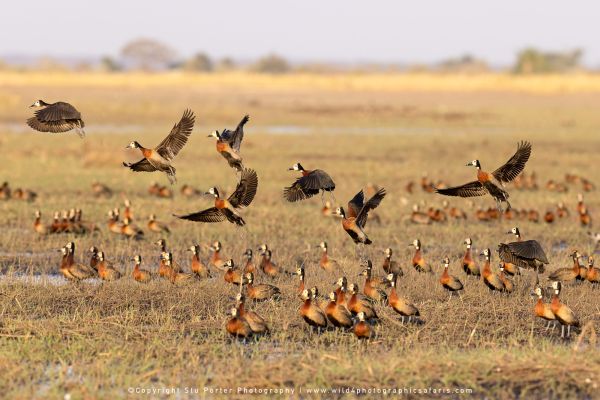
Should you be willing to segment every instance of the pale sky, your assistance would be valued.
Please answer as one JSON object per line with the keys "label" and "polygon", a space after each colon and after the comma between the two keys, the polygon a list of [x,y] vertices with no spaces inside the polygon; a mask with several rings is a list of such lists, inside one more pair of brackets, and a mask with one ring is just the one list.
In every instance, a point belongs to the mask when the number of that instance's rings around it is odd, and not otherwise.
{"label": "pale sky", "polygon": [[182,57],[203,50],[213,57],[231,56],[235,59],[252,59],[273,51],[295,61],[382,62],[433,62],[467,53],[481,57],[495,65],[511,64],[517,51],[529,45],[548,50],[565,50],[577,47],[585,50],[584,63],[600,67],[600,2],[593,1],[521,0],[486,1],[478,0],[427,0],[401,1],[309,0],[297,1],[273,0],[213,1],[85,0],[8,1],[2,3],[0,54],[74,56],[118,55],[120,48],[129,40],[139,37],[149,37],[161,40],[176,49]]}

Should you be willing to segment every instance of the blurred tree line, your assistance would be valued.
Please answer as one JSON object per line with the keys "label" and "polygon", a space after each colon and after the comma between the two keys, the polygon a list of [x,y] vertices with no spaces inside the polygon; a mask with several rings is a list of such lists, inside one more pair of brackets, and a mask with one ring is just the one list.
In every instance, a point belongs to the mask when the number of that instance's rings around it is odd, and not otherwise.
{"label": "blurred tree line", "polygon": [[[283,57],[274,53],[266,55],[250,63],[237,63],[231,58],[227,57],[216,60],[203,52],[199,52],[186,59],[181,58],[175,49],[157,40],[148,38],[138,38],[125,44],[117,57],[104,56],[94,63],[89,61],[67,64],[67,62],[47,57],[38,58],[33,68],[48,71],[71,70],[84,71],[95,69],[106,72],[113,72],[131,70],[153,71],[176,70],[205,73],[243,69],[259,73],[280,74],[292,71],[318,73],[326,73],[342,71],[365,72],[388,72],[392,71],[409,72],[460,73],[473,74],[488,72],[492,69],[486,61],[468,54],[429,65],[420,64],[414,65],[382,64],[373,63],[354,66],[347,66],[323,63],[309,63],[293,66]],[[547,52],[532,48],[526,48],[518,53],[510,71],[517,74],[564,73],[582,70],[581,63],[583,52],[579,49],[561,52]],[[0,69],[12,68],[9,64],[0,60]]]}

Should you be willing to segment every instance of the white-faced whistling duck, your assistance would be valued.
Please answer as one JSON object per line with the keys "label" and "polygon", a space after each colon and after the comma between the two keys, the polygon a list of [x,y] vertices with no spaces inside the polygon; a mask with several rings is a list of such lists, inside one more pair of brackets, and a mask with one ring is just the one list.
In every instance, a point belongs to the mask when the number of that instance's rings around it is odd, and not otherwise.
{"label": "white-faced whistling duck", "polygon": [[153,182],[149,188],[148,191],[149,194],[160,198],[171,198],[173,197],[173,193],[171,189],[166,186],[160,185],[156,182]]}
{"label": "white-faced whistling duck", "polygon": [[375,286],[372,276],[371,277],[372,269],[370,268],[365,268],[358,276],[365,276],[365,283],[363,288],[363,292],[366,296],[374,301],[379,302],[385,302],[388,296],[383,289],[384,286],[383,283],[379,286]]}
{"label": "white-faced whistling duck", "polygon": [[300,282],[296,290],[299,296],[301,296],[303,291],[305,290],[305,271],[303,266],[301,264],[296,270],[296,276],[297,274]]}
{"label": "white-faced whistling duck", "polygon": [[354,326],[353,331],[355,335],[359,339],[364,340],[368,340],[374,337],[375,333],[373,329],[365,320],[365,313],[360,311],[357,315],[358,320]]}
{"label": "white-faced whistling duck", "polygon": [[390,293],[388,299],[388,303],[396,313],[400,314],[402,318],[402,322],[404,322],[404,318],[408,316],[408,321],[410,322],[413,316],[420,316],[420,313],[416,306],[408,301],[407,299],[399,297],[396,290],[397,278],[395,275],[390,278],[391,288]]}
{"label": "white-faced whistling duck", "polygon": [[498,275],[504,286],[504,291],[507,293],[512,293],[514,289],[514,285],[512,281],[506,276],[505,271],[504,265],[501,261],[498,266],[499,270]]}
{"label": "white-faced whistling duck", "polygon": [[326,306],[325,311],[327,318],[335,327],[342,328],[349,328],[353,326],[352,315],[348,310],[345,305],[338,304],[337,299],[338,295],[334,292],[329,293],[329,304]]}
{"label": "white-faced whistling duck", "polygon": [[124,203],[123,218],[130,219],[128,220],[133,221],[134,219],[133,209],[132,208],[131,203],[128,199],[124,199]]}
{"label": "white-faced whistling duck", "polygon": [[200,196],[204,193],[199,190],[187,184],[185,184],[181,186],[180,193],[185,197],[195,197]]}
{"label": "white-faced whistling duck", "polygon": [[410,218],[410,221],[415,224],[418,224],[427,225],[431,223],[431,220],[428,214],[420,211],[419,206],[418,204],[414,204],[412,210]]}
{"label": "white-faced whistling duck", "polygon": [[324,171],[319,169],[311,170],[305,170],[300,163],[296,163],[287,170],[301,171],[302,176],[296,179],[296,181],[290,186],[283,189],[283,197],[290,202],[294,202],[307,199],[321,192],[323,201],[323,196],[326,191],[332,193],[335,189],[335,184],[331,177]]}
{"label": "white-faced whistling duck", "polygon": [[136,141],[131,142],[126,148],[139,149],[144,158],[137,162],[133,163],[127,163],[123,162],[123,165],[137,172],[149,172],[160,171],[166,174],[171,184],[176,183],[176,171],[171,162],[185,145],[192,131],[195,120],[195,116],[191,110],[185,110],[179,122],[175,124],[168,136],[155,148],[146,148]]}
{"label": "white-faced whistling duck", "polygon": [[578,214],[582,214],[586,208],[586,206],[584,202],[584,198],[582,193],[578,193],[577,198],[578,199],[577,202],[576,210]]}
{"label": "white-faced whistling duck", "polygon": [[367,259],[366,261],[361,262],[361,266],[365,268],[358,276],[368,276],[371,286],[376,287],[384,287],[386,288],[392,286],[388,278],[389,275],[383,277],[374,275],[372,269],[372,264],[371,260]]}
{"label": "white-faced whistling duck", "polygon": [[508,208],[512,208],[508,200],[509,195],[501,186],[515,179],[523,170],[530,156],[532,148],[530,142],[520,142],[514,155],[503,165],[491,173],[484,172],[481,168],[480,160],[474,160],[466,165],[477,167],[477,180],[460,186],[456,186],[443,189],[436,189],[437,193],[450,196],[473,197],[489,194],[496,200],[498,210],[502,211],[502,202],[506,203]]}
{"label": "white-faced whistling duck", "polygon": [[119,215],[115,214],[113,210],[112,210],[108,212],[108,218],[107,225],[109,232],[117,234],[121,234],[122,226],[118,219],[118,216]]}
{"label": "white-faced whistling duck", "polygon": [[544,292],[542,288],[536,285],[534,292],[538,299],[534,307],[534,314],[538,317],[543,319],[547,321],[546,331],[556,319],[556,318],[551,308],[551,304],[548,303],[544,303],[543,299],[544,295]]}
{"label": "white-faced whistling duck", "polygon": [[221,133],[216,130],[207,137],[213,137],[217,139],[216,145],[216,149],[227,161],[230,167],[239,171],[243,171],[242,159],[240,155],[240,148],[244,133],[243,128],[249,119],[249,115],[245,115],[239,123],[235,130],[223,129]]}
{"label": "white-faced whistling duck", "polygon": [[98,262],[97,266],[98,276],[103,280],[108,281],[112,281],[121,278],[121,273],[112,267],[105,259],[104,252],[100,251],[98,254]]}
{"label": "white-faced whistling duck", "polygon": [[247,281],[246,287],[246,291],[248,298],[257,301],[262,301],[272,299],[278,299],[282,293],[278,287],[268,284],[254,284],[254,274],[251,272],[244,274]]}
{"label": "white-faced whistling duck", "polygon": [[566,218],[570,216],[569,210],[566,208],[563,202],[559,202],[557,205],[556,210],[556,214],[559,219]]}
{"label": "white-faced whistling duck", "polygon": [[158,273],[160,277],[168,279],[171,277],[173,271],[172,270],[168,265],[167,267],[166,258],[167,253],[166,251],[162,251],[160,256],[159,263]]}
{"label": "white-faced whistling duck", "polygon": [[168,226],[164,223],[156,220],[156,218],[154,214],[150,214],[149,219],[147,225],[149,230],[152,232],[169,234],[170,230]]}
{"label": "white-faced whistling duck", "polygon": [[152,275],[149,271],[140,268],[142,260],[140,255],[136,255],[133,259],[134,263],[134,268],[132,274],[133,279],[138,282],[143,283],[149,283],[152,279]]}
{"label": "white-faced whistling duck", "polygon": [[321,248],[322,252],[322,254],[319,262],[319,266],[324,270],[328,272],[334,272],[338,265],[337,261],[334,260],[329,258],[328,253],[328,247],[327,242],[322,241],[317,247]]}
{"label": "white-faced whistling duck", "polygon": [[565,326],[567,326],[567,332],[566,337],[569,337],[570,335],[571,326],[579,327],[579,322],[574,312],[566,305],[560,301],[559,296],[561,289],[561,283],[558,281],[553,281],[552,286],[554,292],[551,303],[551,309],[557,319],[561,325],[561,338],[565,337]]}
{"label": "white-faced whistling duck", "polygon": [[228,333],[237,338],[244,339],[248,338],[252,336],[253,332],[249,325],[247,321],[239,316],[238,309],[234,306],[230,311],[231,315],[231,319],[227,320],[226,329]]}
{"label": "white-faced whistling duck", "polygon": [[274,277],[278,276],[281,271],[279,267],[274,263],[272,261],[272,252],[269,248],[262,253],[261,263],[260,261],[259,267],[267,276]]}
{"label": "white-faced whistling duck", "polygon": [[553,223],[555,219],[555,215],[554,212],[549,210],[550,211],[546,211],[546,212],[544,215],[544,221],[547,223]]}
{"label": "white-faced whistling duck", "polygon": [[564,283],[573,282],[577,280],[582,280],[580,272],[582,268],[579,262],[580,255],[576,249],[570,255],[573,261],[573,266],[565,268],[560,268],[556,270],[549,275],[548,279],[552,281],[559,281]]}
{"label": "white-faced whistling duck", "polygon": [[246,278],[242,274],[237,268],[234,263],[232,259],[228,259],[223,265],[226,270],[224,276],[225,282],[237,285],[244,284],[247,282]]}
{"label": "white-faced whistling duck", "polygon": [[[506,263],[511,263],[518,267],[534,269],[536,272],[543,273],[545,269],[545,264],[550,264],[541,245],[535,240],[530,240],[522,241],[518,235],[518,241],[506,244],[501,242],[498,247],[499,258]],[[517,232],[515,235],[519,233],[517,228]]]}
{"label": "white-faced whistling duck", "polygon": [[245,296],[241,293],[236,294],[237,308],[240,317],[247,321],[249,325],[252,330],[253,334],[265,334],[269,332],[269,329],[265,319],[263,318],[254,311],[246,310],[245,305]]}
{"label": "white-faced whistling duck", "polygon": [[382,267],[386,274],[393,273],[400,277],[404,276],[403,275],[403,271],[397,261],[391,259],[393,252],[391,248],[386,248],[384,251],[384,259]]}
{"label": "white-faced whistling duck", "polygon": [[68,279],[76,282],[82,280],[90,278],[97,276],[96,270],[86,265],[80,264],[75,262],[74,259],[75,246],[73,242],[69,242],[63,249],[61,249],[63,256],[60,267],[60,272]]}
{"label": "white-faced whistling duck", "polygon": [[479,267],[476,263],[472,256],[472,250],[471,250],[473,243],[471,238],[466,238],[464,242],[466,246],[466,250],[465,254],[463,258],[463,271],[468,275],[480,276],[481,275]]}
{"label": "white-faced whistling duck", "polygon": [[491,260],[492,254],[489,248],[485,249],[481,255],[485,257],[485,261],[484,266],[481,273],[482,279],[484,283],[490,290],[495,291],[504,291],[505,289],[504,284],[499,275],[493,272],[491,268]]}
{"label": "white-faced whistling duck", "polygon": [[449,258],[447,256],[443,261],[444,269],[439,281],[444,288],[450,292],[450,298],[453,292],[463,290],[463,284],[459,279],[452,275],[448,273],[449,262]]}
{"label": "white-faced whistling duck", "polygon": [[374,319],[378,319],[378,317],[373,306],[365,297],[361,296],[358,292],[358,284],[352,283],[348,285],[347,291],[350,297],[347,303],[347,307],[351,314],[355,315],[361,312],[364,313],[367,320]]}
{"label": "white-faced whistling duck", "polygon": [[189,283],[192,279],[196,277],[195,275],[183,272],[181,272],[181,267],[176,265],[173,260],[173,255],[168,251],[165,255],[165,263],[168,270],[170,274],[169,279],[172,284],[179,285],[185,284]]}
{"label": "white-faced whistling duck", "polygon": [[210,278],[211,276],[210,271],[206,265],[200,260],[200,245],[194,245],[187,250],[192,252],[191,271],[200,278]]}
{"label": "white-faced whistling duck", "polygon": [[594,267],[594,260],[592,256],[588,256],[588,265],[587,269],[586,280],[593,284],[600,284],[600,270],[596,267]]}
{"label": "white-faced whistling duck", "polygon": [[107,185],[101,183],[96,181],[97,182],[93,182],[91,187],[92,189],[92,193],[94,197],[104,197],[108,198],[112,196],[113,192]]}
{"label": "white-faced whistling duck", "polygon": [[385,196],[387,191],[383,188],[378,191],[368,201],[364,202],[364,195],[362,190],[353,197],[348,204],[348,211],[346,212],[343,207],[338,207],[336,210],[336,215],[342,216],[342,227],[353,240],[357,244],[361,243],[368,245],[372,243],[363,230],[366,224],[369,211],[373,210],[378,206]]}
{"label": "white-faced whistling duck", "polygon": [[322,310],[326,310],[325,309],[329,303],[329,297],[327,296],[319,296],[319,292],[317,287],[315,286],[314,286],[310,288],[311,295],[312,293],[313,304],[318,305]]}
{"label": "white-faced whistling duck", "polygon": [[449,202],[445,199],[442,204],[443,204],[443,207],[451,218],[456,219],[462,219],[466,220],[467,218],[467,214],[462,210],[454,206],[452,207],[449,206]]}
{"label": "white-faced whistling duck", "polygon": [[209,261],[209,266],[213,266],[218,268],[222,268],[226,260],[221,257],[221,255],[222,245],[220,241],[216,241],[211,244],[209,248],[213,253]]}
{"label": "white-faced whistling duck", "polygon": [[580,224],[581,226],[586,227],[591,227],[592,225],[592,220],[591,216],[588,211],[587,206],[582,207],[582,211],[579,216]]}
{"label": "white-faced whistling duck", "polygon": [[318,304],[314,303],[315,295],[307,289],[304,289],[301,293],[301,297],[304,302],[300,308],[300,314],[305,322],[310,325],[318,329],[327,327],[327,318],[325,313]]}
{"label": "white-faced whistling duck", "polygon": [[66,132],[75,129],[77,133],[81,138],[85,138],[84,123],[80,113],[75,107],[70,104],[65,102],[47,103],[42,100],[38,100],[29,107],[42,107],[34,112],[35,116],[27,119],[27,124],[32,128],[41,132],[50,132],[55,133]]}
{"label": "white-faced whistling duck", "polygon": [[178,218],[197,222],[214,223],[226,220],[239,226],[244,226],[245,222],[238,212],[241,209],[250,205],[254,198],[258,187],[258,177],[255,171],[251,169],[244,169],[241,173],[241,177],[234,192],[226,199],[221,199],[217,187],[210,188],[206,194],[211,195],[215,197],[214,207],[209,208],[198,212],[186,215],[176,216]]}
{"label": "white-faced whistling duck", "polygon": [[244,253],[243,256],[246,260],[243,270],[244,274],[250,272],[254,273],[258,270],[253,262],[253,254],[252,249],[248,248]]}
{"label": "white-faced whistling duck", "polygon": [[10,200],[11,196],[11,189],[8,182],[4,181],[2,185],[0,185],[0,200],[5,200],[3,201]]}
{"label": "white-faced whistling duck", "polygon": [[333,213],[334,211],[332,207],[331,201],[327,200],[328,201],[325,201],[321,210],[321,214],[325,217],[329,217],[333,216]]}
{"label": "white-faced whistling duck", "polygon": [[97,270],[98,258],[98,254],[100,250],[95,246],[91,246],[89,250],[88,251],[90,254],[90,260],[89,265],[96,270]]}
{"label": "white-faced whistling duck", "polygon": [[421,243],[419,239],[415,239],[410,246],[414,246],[415,250],[415,253],[412,260],[412,264],[415,269],[419,272],[431,273],[432,269],[430,265],[426,263],[424,258],[422,254]]}
{"label": "white-faced whistling duck", "polygon": [[347,282],[347,278],[344,276],[338,279],[334,284],[338,286],[335,290],[336,298],[337,303],[346,306],[347,299],[346,298],[345,294],[347,290],[348,283]]}
{"label": "white-faced whistling duck", "polygon": [[50,226],[45,225],[41,220],[41,213],[38,209],[35,212],[35,218],[33,227],[35,232],[41,235],[43,235],[47,234],[50,230]]}
{"label": "white-faced whistling duck", "polygon": [[132,238],[136,240],[139,240],[143,238],[144,234],[143,230],[142,230],[136,225],[129,220],[130,219],[125,218],[121,227],[121,233],[124,237],[128,238]]}

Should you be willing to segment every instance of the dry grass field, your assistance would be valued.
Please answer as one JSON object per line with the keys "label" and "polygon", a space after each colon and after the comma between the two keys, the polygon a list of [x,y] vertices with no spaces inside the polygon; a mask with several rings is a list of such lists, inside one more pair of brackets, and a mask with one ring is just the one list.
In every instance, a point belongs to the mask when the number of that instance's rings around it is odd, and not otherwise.
{"label": "dry grass field", "polygon": [[[565,173],[577,173],[600,185],[597,169],[600,149],[600,76],[554,76],[531,78],[490,75],[477,76],[369,75],[142,75],[0,73],[0,149],[3,157],[0,180],[38,192],[36,202],[0,201],[0,394],[6,398],[165,398],[219,398],[218,389],[232,388],[236,398],[238,387],[296,390],[279,398],[350,398],[353,393],[309,393],[310,388],[449,389],[448,398],[600,398],[600,354],[597,336],[600,325],[599,289],[588,284],[566,285],[560,298],[575,311],[585,329],[561,341],[560,329],[545,333],[543,322],[533,316],[534,300],[529,296],[534,276],[528,272],[514,280],[517,288],[511,296],[491,294],[481,282],[463,275],[460,265],[465,237],[472,237],[477,252],[512,238],[504,233],[517,223],[525,238],[537,238],[550,258],[549,271],[570,265],[569,251],[576,248],[583,254],[592,254],[594,247],[574,215],[578,188],[572,184],[566,194],[544,190],[547,179],[563,181]],[[297,278],[285,276],[272,280],[260,274],[256,280],[280,286],[283,299],[248,306],[269,320],[271,335],[248,343],[232,341],[223,328],[237,289],[223,281],[222,272],[213,269],[214,278],[178,288],[160,279],[143,286],[130,278],[133,254],[142,254],[145,268],[157,270],[159,250],[153,243],[161,237],[148,231],[142,241],[127,241],[106,231],[106,212],[130,198],[138,225],[142,226],[151,212],[173,229],[166,239],[176,261],[189,270],[189,245],[221,240],[224,253],[240,263],[243,250],[268,242],[276,263],[292,271],[300,258],[305,262],[307,284],[328,293],[340,275],[363,286],[354,246],[337,219],[322,217],[318,197],[295,205],[283,202],[281,191],[296,175],[286,169],[297,161],[329,171],[337,185],[335,196],[343,205],[370,181],[386,188],[389,193],[376,212],[382,223],[368,223],[366,230],[374,243],[366,250],[380,276],[384,249],[391,246],[404,271],[397,290],[419,307],[423,324],[403,324],[391,308],[379,307],[378,337],[366,346],[349,333],[336,330],[314,335],[298,315]],[[470,219],[423,226],[406,221],[414,202],[441,207],[442,197],[416,189],[412,195],[404,189],[409,180],[418,182],[424,173],[453,185],[465,182],[475,174],[465,163],[479,157],[484,168],[494,169],[509,158],[521,138],[533,142],[533,153],[525,171],[538,174],[539,191],[510,191],[514,208],[535,208],[542,213],[564,200],[573,215],[552,224],[508,221],[477,222],[467,200],[449,198],[451,204],[467,211]],[[242,149],[245,164],[259,172],[259,190],[253,204],[243,213],[248,225],[242,230],[230,224],[198,224],[174,219],[171,215],[196,211],[210,205],[210,198],[182,198],[178,190],[184,182],[204,191],[215,184],[231,193],[237,177],[214,148],[214,139],[205,137],[214,129],[233,128],[245,112],[251,115]],[[147,146],[156,146],[188,106],[198,115],[190,141],[175,161],[179,180],[173,200],[157,199],[146,194],[152,180],[168,185],[165,175],[128,172],[120,163],[139,155],[123,148],[134,139]],[[113,283],[56,284],[60,248],[71,239],[77,244],[77,259],[87,263],[86,248],[99,246],[127,277]],[[24,122],[32,111],[26,107],[36,99],[69,101],[82,111],[88,136],[82,141],[74,134],[49,135],[31,132]],[[48,224],[54,210],[82,207],[85,219],[99,223],[101,233],[85,236],[61,235],[37,236],[32,229],[34,211],[39,208]],[[450,272],[466,283],[462,299],[448,297],[438,281],[443,256],[451,259]],[[434,275],[417,274],[410,263],[414,238],[420,238]],[[329,243],[331,256],[340,262],[340,270],[332,275],[318,268],[319,250],[314,247],[323,239]],[[114,189],[112,198],[93,198],[89,186],[96,180]],[[598,190],[584,194],[593,218],[600,219]],[[179,393],[131,393],[128,388],[179,388]],[[474,199],[474,207],[495,205],[491,198]],[[454,389],[470,389],[472,394],[458,394]],[[406,398],[424,397],[414,392]]]}

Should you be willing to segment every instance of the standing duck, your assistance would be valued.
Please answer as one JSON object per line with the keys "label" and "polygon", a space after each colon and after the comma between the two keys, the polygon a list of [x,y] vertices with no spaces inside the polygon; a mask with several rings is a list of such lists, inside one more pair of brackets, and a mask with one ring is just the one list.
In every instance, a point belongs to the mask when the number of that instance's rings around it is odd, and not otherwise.
{"label": "standing duck", "polygon": [[249,272],[244,275],[247,281],[246,288],[246,292],[249,298],[255,301],[262,301],[272,299],[277,299],[281,296],[281,292],[279,288],[273,285],[267,284],[254,284],[254,274],[251,272]]}
{"label": "standing duck", "polygon": [[420,316],[420,313],[416,306],[415,306],[407,300],[398,296],[396,289],[397,279],[395,275],[391,277],[391,288],[388,299],[388,303],[393,310],[397,313],[401,315],[402,321],[404,324],[404,318],[408,316],[408,322],[410,322],[413,316],[416,317]]}
{"label": "standing duck", "polygon": [[586,276],[586,280],[591,283],[594,284],[600,284],[600,269],[596,267],[594,267],[594,260],[592,256],[588,256],[588,264]]}
{"label": "standing duck", "polygon": [[192,252],[191,269],[192,273],[196,274],[199,278],[203,278],[203,279],[211,277],[210,271],[206,265],[200,260],[200,245],[193,245],[188,250]]}
{"label": "standing duck", "polygon": [[254,273],[258,270],[253,262],[253,254],[252,249],[248,248],[244,253],[243,256],[246,260],[243,270],[244,273],[248,273],[250,272]]}
{"label": "standing duck", "polygon": [[580,273],[582,268],[579,262],[580,255],[576,249],[570,255],[573,261],[573,266],[565,268],[560,268],[556,270],[549,275],[548,279],[552,281],[559,281],[564,283],[573,282],[577,280],[583,280]]}
{"label": "standing duck", "polygon": [[242,172],[243,168],[242,159],[239,153],[244,134],[243,128],[249,119],[249,115],[245,115],[239,123],[234,132],[226,128],[220,133],[216,130],[207,137],[213,137],[217,139],[216,145],[216,149],[227,161],[230,167]]}
{"label": "standing duck", "polygon": [[[572,309],[565,304],[560,301],[559,296],[561,289],[561,283],[558,281],[553,281],[552,284],[552,288],[554,292],[551,303],[551,309],[557,319],[561,325],[561,338],[566,337],[568,338],[570,335],[571,326],[579,327],[579,321]],[[565,337],[565,326],[567,326],[567,332]]]}
{"label": "standing duck", "polygon": [[415,239],[411,245],[415,247],[415,253],[412,260],[412,265],[418,272],[431,273],[432,269],[430,265],[426,264],[425,260],[422,255],[421,244],[420,239]]}
{"label": "standing duck", "polygon": [[481,275],[479,267],[476,263],[472,256],[472,252],[471,250],[473,243],[471,238],[466,238],[464,242],[466,246],[466,251],[463,257],[463,268],[464,272],[468,275],[479,276]]}
{"label": "standing duck", "polygon": [[176,171],[171,162],[185,145],[192,131],[195,120],[195,116],[191,110],[185,110],[181,119],[172,129],[168,136],[154,149],[143,147],[139,142],[135,141],[131,142],[126,148],[139,149],[144,158],[135,163],[127,163],[123,162],[123,165],[137,172],[149,172],[160,171],[166,174],[171,184],[176,183]]}
{"label": "standing duck", "polygon": [[319,266],[324,270],[328,272],[332,272],[335,271],[336,267],[338,267],[338,263],[334,260],[329,258],[328,253],[328,247],[327,242],[322,241],[317,247],[319,247],[322,251],[321,257],[319,262]]}
{"label": "standing duck", "polygon": [[481,276],[484,283],[491,291],[504,291],[505,287],[503,282],[498,274],[492,272],[491,267],[491,252],[489,248],[485,249],[481,255],[485,257],[485,261]]}
{"label": "standing duck", "polygon": [[226,199],[221,199],[217,187],[210,188],[207,193],[215,197],[214,207],[209,208],[198,212],[186,215],[176,216],[178,218],[197,222],[214,223],[226,220],[239,226],[245,226],[245,221],[239,214],[239,210],[250,205],[254,198],[257,190],[258,182],[258,177],[255,171],[251,169],[244,169],[241,173],[241,178],[234,192]]}
{"label": "standing duck", "polygon": [[289,170],[300,171],[303,175],[299,178],[289,187],[284,188],[283,197],[290,202],[294,202],[307,199],[321,192],[323,196],[326,191],[332,193],[335,189],[335,184],[331,177],[324,171],[319,169],[311,170],[305,170],[303,166],[298,162],[288,169]]}
{"label": "standing duck", "polygon": [[134,268],[132,274],[133,279],[138,282],[143,283],[149,283],[152,279],[152,274],[147,270],[140,268],[141,266],[142,259],[140,255],[136,255],[133,259],[134,263]]}
{"label": "standing duck", "polygon": [[113,267],[109,262],[105,260],[105,256],[104,252],[100,251],[97,256],[98,256],[98,262],[97,267],[98,275],[102,280],[107,281],[113,281],[121,278],[122,274]]}
{"label": "standing duck", "polygon": [[357,315],[358,321],[354,326],[353,331],[356,337],[361,340],[368,340],[374,337],[375,333],[373,329],[365,320],[365,313],[360,311]]}
{"label": "standing duck", "polygon": [[384,256],[385,256],[382,267],[386,274],[393,273],[400,277],[404,276],[403,275],[403,271],[397,261],[391,259],[393,252],[391,248],[386,248],[384,251]]}
{"label": "standing duck", "polygon": [[370,301],[368,301],[366,297],[359,295],[358,290],[358,284],[352,283],[348,285],[347,291],[350,297],[347,303],[347,307],[352,315],[356,315],[362,312],[365,316],[367,320],[374,319],[378,319],[378,317],[373,306]]}
{"label": "standing duck", "polygon": [[552,313],[551,305],[547,303],[544,303],[543,299],[544,293],[542,288],[536,285],[534,292],[538,299],[534,307],[534,314],[538,317],[547,321],[546,331],[555,320],[556,322],[556,318],[553,312]]}
{"label": "standing duck", "polygon": [[163,233],[170,234],[170,230],[168,226],[164,223],[156,220],[156,216],[154,214],[150,214],[147,225],[149,230],[152,232],[159,233]]}
{"label": "standing duck", "polygon": [[449,259],[447,256],[443,261],[444,269],[442,274],[440,278],[440,282],[443,288],[450,292],[450,299],[452,296],[453,292],[463,290],[463,285],[458,278],[449,274],[448,272],[449,264]]}
{"label": "standing duck", "polygon": [[357,244],[363,244],[368,245],[372,243],[363,230],[366,225],[369,211],[375,209],[381,202],[387,193],[383,187],[377,191],[368,201],[364,202],[364,195],[362,190],[356,194],[348,204],[348,211],[347,214],[343,207],[337,207],[335,214],[342,217],[342,227],[353,240]]}
{"label": "standing duck", "polygon": [[47,103],[42,100],[38,100],[30,106],[30,108],[41,107],[34,112],[35,116],[28,119],[27,124],[32,128],[41,132],[50,132],[55,133],[66,132],[74,129],[81,139],[85,137],[84,124],[80,113],[75,107],[70,104],[65,102]]}
{"label": "standing duck", "polygon": [[267,334],[269,331],[269,329],[265,319],[253,311],[247,310],[245,306],[245,297],[241,292],[236,295],[237,306],[237,310],[240,317],[247,321],[254,335],[258,335]]}
{"label": "standing duck", "polygon": [[342,305],[337,302],[337,295],[334,291],[329,294],[330,301],[324,310],[328,320],[336,327],[341,328],[349,328],[353,326],[352,315],[348,310],[345,305]]}
{"label": "standing duck", "polygon": [[300,309],[300,314],[304,321],[311,326],[317,329],[322,329],[327,327],[327,317],[325,313],[319,306],[316,302],[315,297],[312,292],[305,288],[301,293],[301,297],[304,301]]}
{"label": "standing duck", "polygon": [[477,170],[477,180],[460,186],[456,186],[442,189],[435,189],[436,193],[449,196],[472,197],[481,196],[487,194],[491,195],[496,201],[498,210],[502,213],[502,202],[506,203],[509,209],[512,207],[508,201],[509,195],[501,186],[513,180],[523,171],[528,160],[531,154],[532,147],[530,142],[519,142],[517,150],[513,156],[503,165],[491,173],[483,171],[479,160],[474,160],[468,163],[467,166],[474,166]]}

